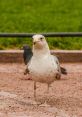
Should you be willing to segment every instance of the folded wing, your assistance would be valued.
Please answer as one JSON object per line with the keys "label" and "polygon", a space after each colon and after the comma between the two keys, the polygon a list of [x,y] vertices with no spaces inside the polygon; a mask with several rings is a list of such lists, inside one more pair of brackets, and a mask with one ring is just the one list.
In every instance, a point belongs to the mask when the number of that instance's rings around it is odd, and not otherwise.
{"label": "folded wing", "polygon": [[56,56],[52,55],[54,58],[55,63],[56,62],[58,67],[57,68],[57,69],[60,75],[61,74],[67,75],[67,70],[61,66],[60,65],[58,58]]}
{"label": "folded wing", "polygon": [[24,61],[25,65],[27,65],[31,59],[33,55],[32,50],[28,45],[24,45],[23,48],[24,51],[23,56]]}

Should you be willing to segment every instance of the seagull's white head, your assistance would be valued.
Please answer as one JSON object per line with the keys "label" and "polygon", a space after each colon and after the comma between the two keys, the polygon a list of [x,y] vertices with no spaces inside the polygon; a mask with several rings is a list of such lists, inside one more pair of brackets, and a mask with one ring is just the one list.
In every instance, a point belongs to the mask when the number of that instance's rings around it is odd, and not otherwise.
{"label": "seagull's white head", "polygon": [[36,34],[38,35],[35,35],[31,38],[33,38],[33,45],[35,49],[42,49],[48,46],[48,45],[44,36],[42,35]]}
{"label": "seagull's white head", "polygon": [[43,52],[44,53],[48,53],[49,51],[49,47],[46,40],[44,36],[39,34],[37,34],[32,37],[33,39],[33,49],[34,53],[36,50],[38,52],[39,50],[39,54],[41,52],[42,53]]}

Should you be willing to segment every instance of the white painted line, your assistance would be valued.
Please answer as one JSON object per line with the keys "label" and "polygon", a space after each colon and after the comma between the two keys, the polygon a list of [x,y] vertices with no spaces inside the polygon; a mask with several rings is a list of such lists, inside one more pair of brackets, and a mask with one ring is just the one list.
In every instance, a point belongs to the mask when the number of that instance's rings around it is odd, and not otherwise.
{"label": "white painted line", "polygon": [[13,112],[14,113],[8,113],[8,117],[31,117],[33,116],[26,115],[26,114],[22,112],[21,114],[21,112],[17,113]]}
{"label": "white painted line", "polygon": [[1,91],[0,94],[0,96],[3,96],[7,98],[14,98],[18,96],[16,94],[12,94],[9,92]]}
{"label": "white painted line", "polygon": [[[55,107],[49,107],[45,109],[47,111],[54,114],[56,117],[70,117],[70,116],[66,111],[59,109]],[[71,116],[74,117],[78,117],[75,115]]]}

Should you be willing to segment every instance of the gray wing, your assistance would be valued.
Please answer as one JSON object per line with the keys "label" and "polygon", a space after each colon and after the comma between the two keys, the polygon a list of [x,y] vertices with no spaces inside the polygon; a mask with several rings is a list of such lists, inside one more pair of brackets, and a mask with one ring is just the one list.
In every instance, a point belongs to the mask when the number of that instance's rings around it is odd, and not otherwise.
{"label": "gray wing", "polygon": [[59,61],[57,57],[53,55],[52,55],[54,58],[55,63],[56,61],[57,66],[57,70],[61,75],[61,70]]}
{"label": "gray wing", "polygon": [[29,74],[28,65],[29,64],[31,59],[33,55],[32,49],[27,45],[24,45],[23,48],[24,51],[23,56],[24,62],[26,66],[27,64],[27,66],[24,72],[24,75]]}
{"label": "gray wing", "polygon": [[24,45],[23,48],[24,52],[23,55],[24,63],[27,65],[31,59],[33,55],[32,50],[28,45]]}
{"label": "gray wing", "polygon": [[67,74],[67,70],[65,68],[61,67],[58,59],[56,56],[52,55],[54,58],[55,63],[56,62],[58,67],[57,68],[58,72],[61,74],[67,75],[65,74]]}

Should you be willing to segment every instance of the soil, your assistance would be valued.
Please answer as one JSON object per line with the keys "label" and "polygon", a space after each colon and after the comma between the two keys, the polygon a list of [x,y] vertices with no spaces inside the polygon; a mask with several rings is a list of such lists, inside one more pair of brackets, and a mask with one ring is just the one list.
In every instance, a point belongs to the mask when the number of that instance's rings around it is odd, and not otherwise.
{"label": "soil", "polygon": [[[66,68],[68,73],[67,75],[62,75],[61,80],[57,80],[52,83],[49,90],[49,94],[45,93],[47,92],[47,84],[37,83],[36,97],[36,101],[34,98],[34,88],[33,90],[34,83],[32,80],[28,80],[29,76],[27,75],[26,77],[23,73],[25,68],[25,65],[23,64],[17,64],[13,63],[11,64],[7,63],[9,64],[0,64],[0,117],[82,117],[82,64],[80,63],[70,63],[62,64],[62,66]],[[46,104],[45,102],[46,100]]]}

